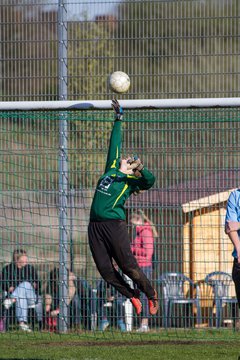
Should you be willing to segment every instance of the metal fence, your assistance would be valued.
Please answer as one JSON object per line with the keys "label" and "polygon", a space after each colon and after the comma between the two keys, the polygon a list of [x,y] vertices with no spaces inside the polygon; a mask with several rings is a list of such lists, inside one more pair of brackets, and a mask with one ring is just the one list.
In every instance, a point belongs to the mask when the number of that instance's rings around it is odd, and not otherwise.
{"label": "metal fence", "polygon": [[[230,192],[239,185],[239,147],[237,135],[239,127],[239,107],[215,108],[126,110],[123,132],[123,154],[138,153],[156,177],[156,183],[151,190],[129,200],[127,204],[127,221],[135,211],[141,210],[153,221],[158,234],[155,240],[153,264],[154,268],[152,282],[159,291],[160,305],[158,316],[148,320],[150,328],[157,331],[165,326],[173,328],[177,327],[192,328],[198,325],[207,326],[216,325],[212,289],[204,281],[206,275],[213,271],[232,272],[232,246],[224,231],[225,205]],[[68,282],[64,277],[70,270],[76,276],[79,299],[83,302],[78,308],[85,313],[63,313],[71,309],[68,305],[60,311],[63,321],[61,329],[94,330],[99,326],[103,309],[109,314],[114,330],[120,313],[115,301],[111,309],[105,309],[109,289],[101,288],[100,277],[92,260],[87,241],[87,229],[91,201],[98,177],[102,174],[105,163],[109,136],[114,115],[107,110],[69,111],[60,114],[50,111],[2,111],[0,115],[0,145],[1,149],[0,206],[1,247],[0,258],[2,265],[10,263],[14,249],[23,249],[27,251],[30,264],[37,269],[42,285],[42,296],[47,295],[49,278],[54,268],[66,269],[66,274],[51,280],[61,284],[62,278],[68,292]],[[199,286],[199,304],[188,305],[180,311],[179,307],[172,314],[171,323],[165,324],[164,299],[160,284],[161,275],[166,272],[183,273]],[[64,148],[67,152],[64,157],[69,169],[58,165],[63,149],[58,139],[59,121],[67,121],[68,135]],[[232,315],[225,306],[223,319],[233,323]],[[135,330],[139,325],[138,318],[129,316],[133,320],[130,329]],[[236,298],[232,282],[229,288],[229,299]],[[134,226],[129,222],[130,239],[134,238]],[[55,300],[68,299],[68,295],[57,294]],[[184,290],[185,295],[192,296],[194,289]],[[60,181],[62,174],[68,179],[65,185]],[[196,315],[197,307],[201,312],[201,322]],[[63,210],[65,218],[60,217]]]}
{"label": "metal fence", "polygon": [[[1,55],[0,76],[0,101],[43,100],[71,100],[108,99],[113,96],[107,84],[109,74],[117,69],[127,72],[131,79],[131,91],[119,97],[124,99],[238,97],[240,84],[239,45],[239,4],[238,0],[224,1],[87,1],[27,1],[7,0],[0,3],[0,51]],[[62,138],[59,148],[59,112],[1,112],[1,192],[0,213],[1,235],[1,264],[11,261],[13,249],[27,248],[29,260],[38,270],[46,294],[49,272],[56,266],[62,270],[51,282],[62,283],[60,298],[66,298],[68,271],[73,271],[77,276],[81,299],[87,300],[80,306],[87,311],[77,315],[78,324],[69,323],[68,305],[60,303],[60,327],[63,332],[73,324],[86,330],[96,328],[95,301],[98,275],[89,252],[86,236],[89,208],[97,176],[101,174],[104,164],[110,127],[109,112],[62,112],[60,133],[68,132],[68,138]],[[205,287],[204,276],[212,270],[231,271],[231,245],[222,230],[226,201],[230,190],[238,186],[238,143],[236,133],[239,126],[239,109],[233,108],[226,110],[167,110],[129,113],[125,133],[125,151],[141,154],[157,177],[157,184],[151,192],[132,200],[128,205],[128,217],[134,209],[141,209],[153,220],[159,234],[155,248],[154,283],[158,287],[159,275],[167,271],[183,272],[202,288],[201,309],[204,315],[201,323],[209,325],[209,319],[217,317],[208,311],[213,306],[212,295]],[[196,306],[190,316],[175,314],[171,326],[191,327],[196,325]],[[161,328],[166,324],[162,310],[151,324],[151,328]],[[59,211],[61,215],[61,229],[59,229]],[[60,154],[67,162],[59,161]],[[189,323],[181,324],[181,317]],[[67,204],[62,194],[67,195]],[[231,297],[235,294],[231,286]]]}
{"label": "metal fence", "polygon": [[[210,0],[160,1],[64,1],[64,0],[48,2],[42,0],[22,1],[1,1],[0,8],[0,50],[1,56],[0,79],[0,100],[47,100],[62,99],[63,91],[65,99],[107,99],[112,96],[107,84],[108,75],[113,71],[120,70],[127,72],[131,79],[131,90],[123,97],[129,99],[156,98],[238,97],[240,84],[239,45],[239,20],[240,12],[238,0],[224,1]],[[65,83],[65,89],[61,88],[61,82]]]}

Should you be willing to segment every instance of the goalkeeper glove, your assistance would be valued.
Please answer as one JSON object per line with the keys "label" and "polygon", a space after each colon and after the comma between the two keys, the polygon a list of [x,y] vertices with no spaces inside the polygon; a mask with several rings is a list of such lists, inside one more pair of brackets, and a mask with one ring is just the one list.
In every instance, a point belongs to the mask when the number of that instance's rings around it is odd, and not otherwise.
{"label": "goalkeeper glove", "polygon": [[115,112],[115,119],[118,120],[122,120],[123,116],[123,109],[120,105],[117,99],[113,99],[112,102],[112,104],[111,104]]}
{"label": "goalkeeper glove", "polygon": [[143,190],[138,189],[136,190],[132,193],[136,196],[137,196],[143,193],[145,191]]}
{"label": "goalkeeper glove", "polygon": [[138,156],[135,156],[133,157],[128,160],[128,164],[129,164],[127,168],[128,170],[132,169],[134,171],[141,171],[143,169],[143,165],[141,161]]}

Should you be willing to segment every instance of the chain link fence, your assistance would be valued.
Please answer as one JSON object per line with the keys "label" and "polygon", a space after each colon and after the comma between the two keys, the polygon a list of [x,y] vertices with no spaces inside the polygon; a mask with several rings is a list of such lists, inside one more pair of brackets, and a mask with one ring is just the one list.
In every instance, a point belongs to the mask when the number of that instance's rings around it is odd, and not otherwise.
{"label": "chain link fence", "polygon": [[[0,70],[0,101],[19,100],[49,100],[62,99],[58,83],[64,75],[67,92],[66,96],[69,100],[82,99],[107,99],[112,96],[107,84],[108,74],[117,70],[126,71],[131,77],[131,90],[123,96],[128,99],[147,98],[176,98],[233,97],[238,96],[240,83],[239,46],[239,20],[240,12],[238,0],[224,1],[199,1],[108,1],[59,1],[66,15],[61,20],[57,1],[47,2],[42,0],[22,1],[1,1],[0,10],[1,21],[0,28],[0,51],[2,60]],[[63,43],[66,48],[62,60],[66,66],[66,74],[59,73],[59,48]],[[59,26],[64,28],[64,34],[59,31]]]}
{"label": "chain link fence", "polygon": [[[126,71],[131,79],[131,91],[118,97],[123,99],[238,97],[240,83],[239,46],[239,4],[237,0],[227,1],[90,1],[86,2],[74,1],[21,1],[1,1],[0,48],[1,57],[0,74],[0,101],[72,100],[109,99],[113,96],[106,82],[110,73],[116,70]],[[124,148],[127,153],[137,152],[143,158],[158,179],[155,188],[148,193],[129,201],[127,209],[128,218],[134,209],[143,210],[154,223],[159,236],[156,241],[153,280],[158,287],[159,275],[167,271],[185,273],[202,289],[201,308],[203,319],[202,324],[209,324],[209,310],[213,305],[212,293],[206,292],[205,275],[215,270],[231,271],[231,244],[223,233],[223,226],[226,201],[230,190],[238,186],[239,176],[239,164],[237,130],[239,126],[239,107],[224,109],[193,109],[129,111],[124,131]],[[59,266],[59,212],[61,208],[59,190],[59,154],[61,150],[59,139],[59,112],[1,112],[0,144],[2,152],[0,186],[0,224],[2,230],[0,260],[2,265],[11,262],[14,249],[27,249],[29,261],[37,268],[46,294],[50,271]],[[66,160],[69,166],[67,184],[67,228],[63,229],[68,235],[66,267],[77,276],[79,295],[82,302],[71,315],[65,314],[67,319],[77,319],[77,323],[63,323],[62,329],[74,328],[88,330],[96,328],[96,288],[99,277],[89,252],[86,236],[90,204],[97,179],[104,167],[112,118],[108,111],[76,112],[68,111],[62,118],[67,124],[68,138]],[[184,313],[175,313],[171,327],[192,327],[196,325],[196,307],[190,315],[188,306]],[[163,309],[149,325],[155,330],[164,326]],[[52,283],[59,284],[59,274],[53,274]],[[77,314],[79,308],[88,310]],[[132,229],[129,225],[129,234],[133,236]],[[136,318],[133,327],[138,326]],[[108,289],[103,289],[106,297]]]}

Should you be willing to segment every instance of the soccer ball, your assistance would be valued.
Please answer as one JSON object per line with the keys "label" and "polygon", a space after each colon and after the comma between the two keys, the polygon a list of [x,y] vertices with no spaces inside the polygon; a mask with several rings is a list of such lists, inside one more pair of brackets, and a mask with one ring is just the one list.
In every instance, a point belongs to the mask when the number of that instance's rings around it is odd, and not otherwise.
{"label": "soccer ball", "polygon": [[130,79],[128,75],[124,72],[120,71],[116,71],[111,74],[109,78],[109,85],[112,91],[116,93],[123,93],[127,92],[130,86]]}

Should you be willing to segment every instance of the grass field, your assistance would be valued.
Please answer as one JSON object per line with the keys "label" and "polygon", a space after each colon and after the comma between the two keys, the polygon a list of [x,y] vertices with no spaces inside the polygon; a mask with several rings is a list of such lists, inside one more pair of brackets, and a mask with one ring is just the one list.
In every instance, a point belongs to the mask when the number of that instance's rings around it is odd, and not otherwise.
{"label": "grass field", "polygon": [[80,334],[62,335],[42,333],[36,334],[24,334],[16,332],[12,333],[1,334],[0,339],[0,359],[61,359],[103,360],[141,360],[145,359],[150,360],[211,360],[236,360],[240,359],[240,334],[231,331],[209,332],[204,332],[190,333],[186,334],[185,332],[181,334],[174,333],[154,334],[123,334],[109,332],[102,334]]}

